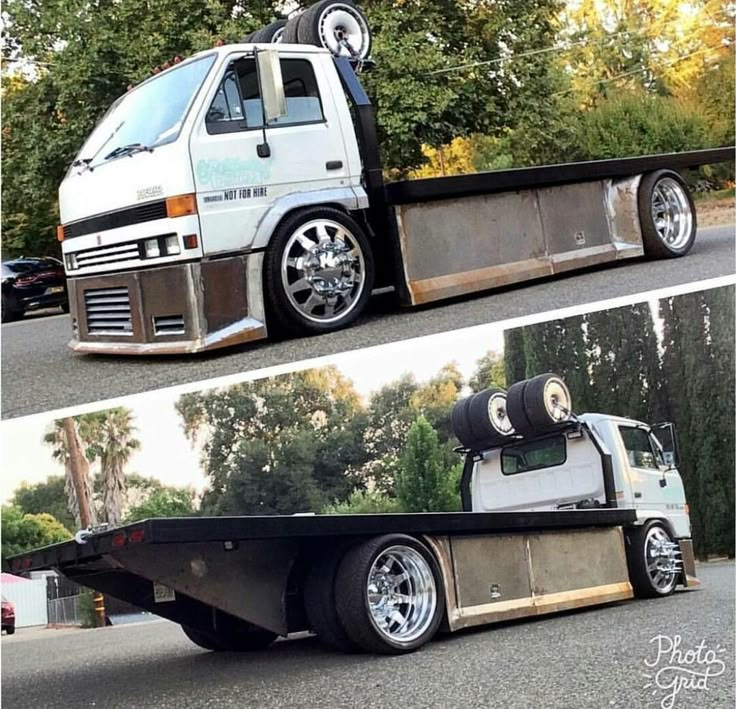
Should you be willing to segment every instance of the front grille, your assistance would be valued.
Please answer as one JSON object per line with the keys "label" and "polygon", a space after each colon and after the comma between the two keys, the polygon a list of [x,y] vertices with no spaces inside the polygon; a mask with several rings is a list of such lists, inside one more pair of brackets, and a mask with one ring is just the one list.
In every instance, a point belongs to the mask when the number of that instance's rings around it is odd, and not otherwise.
{"label": "front grille", "polygon": [[167,218],[166,200],[151,202],[120,210],[99,215],[64,225],[63,230],[65,239],[76,237],[91,233],[100,232],[112,229],[164,218]]}
{"label": "front grille", "polygon": [[185,324],[183,315],[174,315],[172,316],[155,316],[153,320],[155,336],[161,336],[182,335],[186,334]]}
{"label": "front grille", "polygon": [[75,253],[78,269],[100,265],[131,260],[136,260],[140,258],[140,251],[138,241],[84,250]]}
{"label": "front grille", "polygon": [[84,291],[85,308],[88,333],[96,335],[132,335],[133,333],[129,293],[126,287],[113,288],[93,289]]}

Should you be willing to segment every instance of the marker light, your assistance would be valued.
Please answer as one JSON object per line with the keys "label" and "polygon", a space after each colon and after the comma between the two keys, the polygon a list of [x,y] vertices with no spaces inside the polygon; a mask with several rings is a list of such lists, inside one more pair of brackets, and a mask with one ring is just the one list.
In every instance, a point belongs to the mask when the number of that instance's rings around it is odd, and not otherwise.
{"label": "marker light", "polygon": [[197,213],[196,199],[194,194],[179,195],[181,196],[170,197],[166,199],[167,217],[172,218],[182,216],[192,215]]}
{"label": "marker light", "polygon": [[198,238],[196,234],[191,234],[183,236],[184,249],[196,249],[198,246]]}
{"label": "marker light", "polygon": [[57,235],[57,241],[62,242],[64,239],[64,229],[62,225],[58,225],[57,228],[56,237]]}

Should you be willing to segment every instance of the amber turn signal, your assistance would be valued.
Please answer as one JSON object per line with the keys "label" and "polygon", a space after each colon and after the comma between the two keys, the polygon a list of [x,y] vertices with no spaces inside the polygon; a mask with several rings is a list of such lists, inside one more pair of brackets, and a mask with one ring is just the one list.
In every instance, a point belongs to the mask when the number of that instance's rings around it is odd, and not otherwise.
{"label": "amber turn signal", "polygon": [[183,239],[184,249],[196,249],[198,246],[198,238],[196,234],[184,235]]}
{"label": "amber turn signal", "polygon": [[64,239],[64,229],[62,225],[58,225],[56,230],[57,240],[61,243]]}
{"label": "amber turn signal", "polygon": [[166,201],[167,216],[170,218],[182,216],[192,215],[197,213],[196,198],[194,194],[186,194],[167,198]]}

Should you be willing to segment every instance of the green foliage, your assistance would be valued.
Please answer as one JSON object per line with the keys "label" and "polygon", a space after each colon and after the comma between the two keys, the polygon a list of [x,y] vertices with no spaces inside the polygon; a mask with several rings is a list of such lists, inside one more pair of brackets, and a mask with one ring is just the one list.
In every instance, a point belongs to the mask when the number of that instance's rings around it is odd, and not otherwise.
{"label": "green foliage", "polygon": [[141,503],[130,508],[125,519],[125,523],[158,517],[182,517],[191,516],[194,512],[194,492],[188,489],[162,487],[151,492],[149,496]]}
{"label": "green foliage", "polygon": [[69,529],[75,528],[76,524],[73,516],[68,509],[65,488],[65,482],[63,476],[53,475],[47,477],[46,481],[33,484],[24,483],[16,490],[11,503],[25,514],[35,514],[48,513],[54,517],[65,527]]}
{"label": "green foliage", "polygon": [[470,388],[474,393],[493,386],[506,388],[506,373],[504,363],[504,357],[496,352],[490,351],[476,362],[476,369],[469,381]]}
{"label": "green foliage", "polygon": [[337,501],[325,507],[322,511],[325,514],[364,514],[397,513],[403,511],[400,506],[399,502],[394,498],[390,497],[386,494],[376,490],[372,490],[355,489],[346,500],[342,502]]}
{"label": "green foliage", "polygon": [[396,495],[402,510],[409,512],[447,512],[460,510],[459,482],[461,471],[461,465],[450,468],[446,465],[446,460],[436,432],[424,417],[420,416],[412,425],[407,438],[406,446],[402,455],[396,478]]}
{"label": "green foliage", "polygon": [[94,602],[94,591],[85,590],[80,596],[79,600],[80,606],[80,613],[81,627],[86,628],[93,628],[97,626],[97,619]]}
{"label": "green foliage", "polygon": [[9,556],[70,539],[72,535],[59,521],[49,514],[26,514],[20,509],[12,504],[2,506],[1,521],[2,555],[3,561]]}

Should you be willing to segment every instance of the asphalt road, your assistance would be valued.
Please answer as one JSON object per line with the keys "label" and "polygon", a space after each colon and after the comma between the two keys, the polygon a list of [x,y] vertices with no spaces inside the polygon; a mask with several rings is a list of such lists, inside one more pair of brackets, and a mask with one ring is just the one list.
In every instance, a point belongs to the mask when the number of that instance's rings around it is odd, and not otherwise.
{"label": "asphalt road", "polygon": [[[2,702],[5,709],[144,707],[154,709],[216,707],[346,707],[408,709],[423,707],[593,708],[602,707],[687,707],[732,708],[734,704],[734,564],[701,565],[699,572],[704,584],[701,590],[677,592],[672,598],[630,602],[468,631],[438,639],[415,654],[395,657],[334,654],[323,649],[313,637],[283,641],[268,650],[252,654],[210,653],[191,645],[176,625],[160,622],[67,633],[59,630],[23,631],[2,640]],[[648,687],[647,674],[680,663],[685,669],[710,672],[704,689],[681,688],[672,706],[660,703],[673,690]],[[681,638],[677,656],[668,653],[656,662],[659,635]],[[673,677],[693,676],[675,669],[663,672],[660,683],[667,686]],[[699,655],[685,656],[703,642]]]}
{"label": "asphalt road", "polygon": [[9,418],[257,369],[480,324],[733,274],[734,270],[734,225],[701,228],[695,246],[686,258],[655,262],[644,260],[631,261],[525,285],[500,289],[488,293],[415,309],[388,309],[379,303],[355,326],[347,330],[318,337],[252,344],[197,356],[148,358],[74,355],[66,346],[70,336],[69,316],[35,318],[2,326],[2,417]]}

